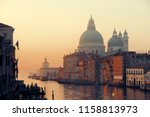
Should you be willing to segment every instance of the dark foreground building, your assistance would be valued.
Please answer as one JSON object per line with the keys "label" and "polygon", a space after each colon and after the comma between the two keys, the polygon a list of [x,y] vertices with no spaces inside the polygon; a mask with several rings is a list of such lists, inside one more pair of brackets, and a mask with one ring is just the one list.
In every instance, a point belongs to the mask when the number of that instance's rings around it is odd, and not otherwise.
{"label": "dark foreground building", "polygon": [[3,24],[0,23],[0,98],[5,99],[3,98],[9,99],[7,98],[12,98],[13,96],[14,89],[16,80],[15,79],[15,66],[16,68],[15,64],[16,60],[15,59],[15,47],[13,45],[13,31],[14,31],[13,27]]}
{"label": "dark foreground building", "polygon": [[[25,85],[23,81],[16,80],[17,77],[18,79],[18,61],[15,57],[15,47],[13,43],[13,36],[14,28],[5,24],[0,23],[0,99],[43,99],[40,97],[44,97],[45,92],[36,85],[28,86],[29,87],[25,86]],[[18,41],[16,44],[17,48],[18,50],[19,48]]]}

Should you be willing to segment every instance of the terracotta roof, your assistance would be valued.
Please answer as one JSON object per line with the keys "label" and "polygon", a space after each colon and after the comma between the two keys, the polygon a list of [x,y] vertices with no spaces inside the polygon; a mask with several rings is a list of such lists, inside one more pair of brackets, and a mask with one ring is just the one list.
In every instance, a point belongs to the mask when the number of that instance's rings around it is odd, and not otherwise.
{"label": "terracotta roof", "polygon": [[0,23],[0,28],[9,27],[10,28],[14,28],[10,26],[2,23]]}

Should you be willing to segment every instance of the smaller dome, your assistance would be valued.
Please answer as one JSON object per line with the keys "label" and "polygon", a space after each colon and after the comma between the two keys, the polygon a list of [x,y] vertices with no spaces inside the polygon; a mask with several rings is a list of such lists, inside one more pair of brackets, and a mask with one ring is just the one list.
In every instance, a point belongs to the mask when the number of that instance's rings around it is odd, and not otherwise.
{"label": "smaller dome", "polygon": [[108,42],[108,47],[122,47],[123,45],[123,43],[121,39],[117,36],[115,36],[113,35],[111,39],[110,37],[110,40]]}

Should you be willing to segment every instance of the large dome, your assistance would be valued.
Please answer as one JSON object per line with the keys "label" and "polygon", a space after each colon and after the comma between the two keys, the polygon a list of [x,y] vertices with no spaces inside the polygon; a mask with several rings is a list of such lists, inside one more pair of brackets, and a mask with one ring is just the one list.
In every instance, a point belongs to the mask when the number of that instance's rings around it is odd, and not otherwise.
{"label": "large dome", "polygon": [[99,44],[103,44],[103,39],[101,35],[98,31],[94,30],[95,31],[91,30],[88,30],[86,31],[81,35],[79,44],[89,44],[94,43]]}
{"label": "large dome", "polygon": [[100,33],[98,31],[97,32],[95,26],[94,21],[91,16],[91,20],[90,18],[87,29],[81,36],[80,38],[79,45],[82,44],[95,44],[93,43],[99,44],[103,44],[103,39]]}
{"label": "large dome", "polygon": [[97,31],[96,30],[94,22],[95,21],[91,18],[93,17],[91,17],[88,23],[87,30],[81,35],[78,48],[80,52],[81,51],[84,51],[89,52],[98,51],[99,54],[103,54],[105,50],[104,49],[104,44],[102,35]]}

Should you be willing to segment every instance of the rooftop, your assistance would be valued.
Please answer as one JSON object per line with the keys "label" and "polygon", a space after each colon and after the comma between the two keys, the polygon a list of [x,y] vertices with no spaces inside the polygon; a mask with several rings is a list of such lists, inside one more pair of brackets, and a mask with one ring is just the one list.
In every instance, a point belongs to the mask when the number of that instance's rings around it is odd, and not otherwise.
{"label": "rooftop", "polygon": [[14,28],[10,26],[2,23],[0,23],[0,28],[6,28],[4,27],[12,28]]}

